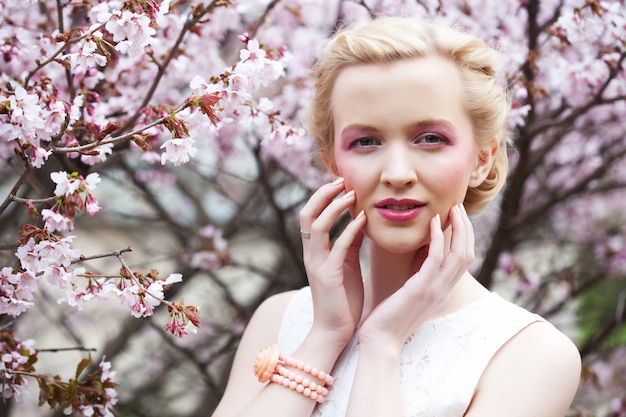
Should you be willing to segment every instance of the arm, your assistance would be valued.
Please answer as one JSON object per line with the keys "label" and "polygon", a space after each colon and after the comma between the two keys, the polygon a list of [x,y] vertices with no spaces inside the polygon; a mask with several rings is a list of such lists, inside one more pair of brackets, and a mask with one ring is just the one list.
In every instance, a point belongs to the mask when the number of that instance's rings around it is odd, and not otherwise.
{"label": "arm", "polygon": [[[281,322],[289,300],[293,297],[293,292],[286,292],[269,298],[261,304],[252,317],[245,331],[237,350],[225,392],[212,417],[256,416],[269,415],[278,417],[283,416],[309,416],[312,412],[315,402],[284,387],[272,383],[263,384],[258,381],[252,371],[253,362],[260,348],[276,343]],[[324,341],[323,337],[318,337],[316,332],[312,331],[294,354],[297,358],[309,363],[314,363],[322,369],[331,369],[340,352],[333,352],[329,350]]]}
{"label": "arm", "polygon": [[[360,316],[363,290],[358,255],[362,239],[360,231],[365,222],[363,215],[353,219],[331,247],[329,240],[329,231],[339,215],[354,202],[354,193],[340,198],[335,198],[344,189],[341,180],[320,188],[300,212],[301,229],[313,233],[303,241],[304,258],[313,298],[314,320],[312,327],[302,344],[292,356],[297,359],[327,372],[331,370],[345,345],[352,337]],[[249,323],[236,354],[226,392],[212,417],[246,417],[258,416],[289,417],[310,416],[317,402],[301,394],[275,383],[260,384],[252,372],[253,362],[260,348],[276,343],[280,326],[290,295],[285,294],[270,298],[259,307]],[[306,377],[301,370],[289,369]]]}
{"label": "arm", "polygon": [[294,292],[286,292],[269,298],[260,305],[251,318],[242,337],[234,358],[225,392],[212,417],[222,417],[238,415],[246,404],[259,394],[263,387],[255,378],[252,371],[252,362],[259,349],[264,346],[276,342],[281,320],[288,303]]}
{"label": "arm", "polygon": [[581,358],[576,346],[564,335],[548,324],[537,322],[527,327],[511,340],[495,355],[482,376],[471,404],[466,414],[467,417],[499,417],[505,415],[509,417],[561,417],[565,415],[572,402],[578,386],[581,370]]}

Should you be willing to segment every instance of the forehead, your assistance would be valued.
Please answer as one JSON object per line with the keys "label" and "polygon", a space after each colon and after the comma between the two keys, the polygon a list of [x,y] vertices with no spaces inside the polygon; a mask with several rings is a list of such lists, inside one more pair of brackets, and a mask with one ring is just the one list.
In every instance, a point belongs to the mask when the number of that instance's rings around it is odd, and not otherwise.
{"label": "forehead", "polygon": [[352,124],[388,127],[392,125],[398,128],[418,122],[443,119],[463,125],[469,121],[464,109],[463,96],[463,85],[460,72],[456,64],[449,60],[438,56],[429,56],[387,64],[375,64],[355,65],[344,68],[337,77],[331,96],[335,135],[344,127]]}

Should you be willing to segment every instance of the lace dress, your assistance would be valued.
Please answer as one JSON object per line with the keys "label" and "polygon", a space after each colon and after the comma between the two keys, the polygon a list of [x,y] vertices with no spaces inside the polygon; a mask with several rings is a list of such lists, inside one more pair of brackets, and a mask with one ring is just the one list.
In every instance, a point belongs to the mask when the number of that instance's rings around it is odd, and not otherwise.
{"label": "lace dress", "polygon": [[[426,322],[416,330],[406,342],[402,351],[401,372],[403,408],[405,417],[462,417],[466,411],[482,373],[492,357],[506,342],[531,323],[544,320],[539,316],[509,302],[493,292],[451,314]],[[335,379],[326,401],[316,407],[312,417],[341,417],[345,415],[359,352],[358,335],[355,335],[338,359],[332,373]],[[283,353],[292,354],[303,341],[312,324],[313,314],[310,287],[305,287],[296,293],[288,306],[280,328],[278,343]]]}

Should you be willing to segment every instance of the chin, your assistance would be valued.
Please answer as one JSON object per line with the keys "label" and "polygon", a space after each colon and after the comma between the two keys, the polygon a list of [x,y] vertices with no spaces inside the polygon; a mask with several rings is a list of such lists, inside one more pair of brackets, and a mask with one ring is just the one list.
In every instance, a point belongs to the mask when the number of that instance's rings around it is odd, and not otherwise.
{"label": "chin", "polygon": [[412,233],[409,238],[405,233],[390,233],[385,236],[375,233],[374,234],[366,233],[371,243],[377,246],[387,252],[398,255],[405,254],[412,254],[427,245],[430,240],[426,238],[422,239],[416,239],[415,233]]}

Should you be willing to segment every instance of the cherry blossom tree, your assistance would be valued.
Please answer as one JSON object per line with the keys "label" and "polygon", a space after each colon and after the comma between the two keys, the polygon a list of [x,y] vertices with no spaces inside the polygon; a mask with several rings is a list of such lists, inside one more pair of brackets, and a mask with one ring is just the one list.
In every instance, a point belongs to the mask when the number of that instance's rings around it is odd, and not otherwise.
{"label": "cherry blossom tree", "polygon": [[481,245],[474,271],[481,282],[546,317],[576,340],[584,360],[582,383],[570,416],[626,416],[625,342],[626,294],[626,139],[626,9],[623,0],[413,0],[125,0],[0,0],[0,80],[0,376],[4,402],[0,416],[51,415],[111,416],[115,410],[128,415],[198,416],[210,413],[221,396],[234,350],[252,311],[267,295],[305,285],[296,212],[314,189],[329,179],[318,165],[302,120],[312,90],[308,70],[320,45],[343,24],[365,22],[380,14],[401,14],[451,24],[478,35],[502,51],[503,82],[513,97],[510,127],[515,136],[509,182],[502,195],[474,220]]}

